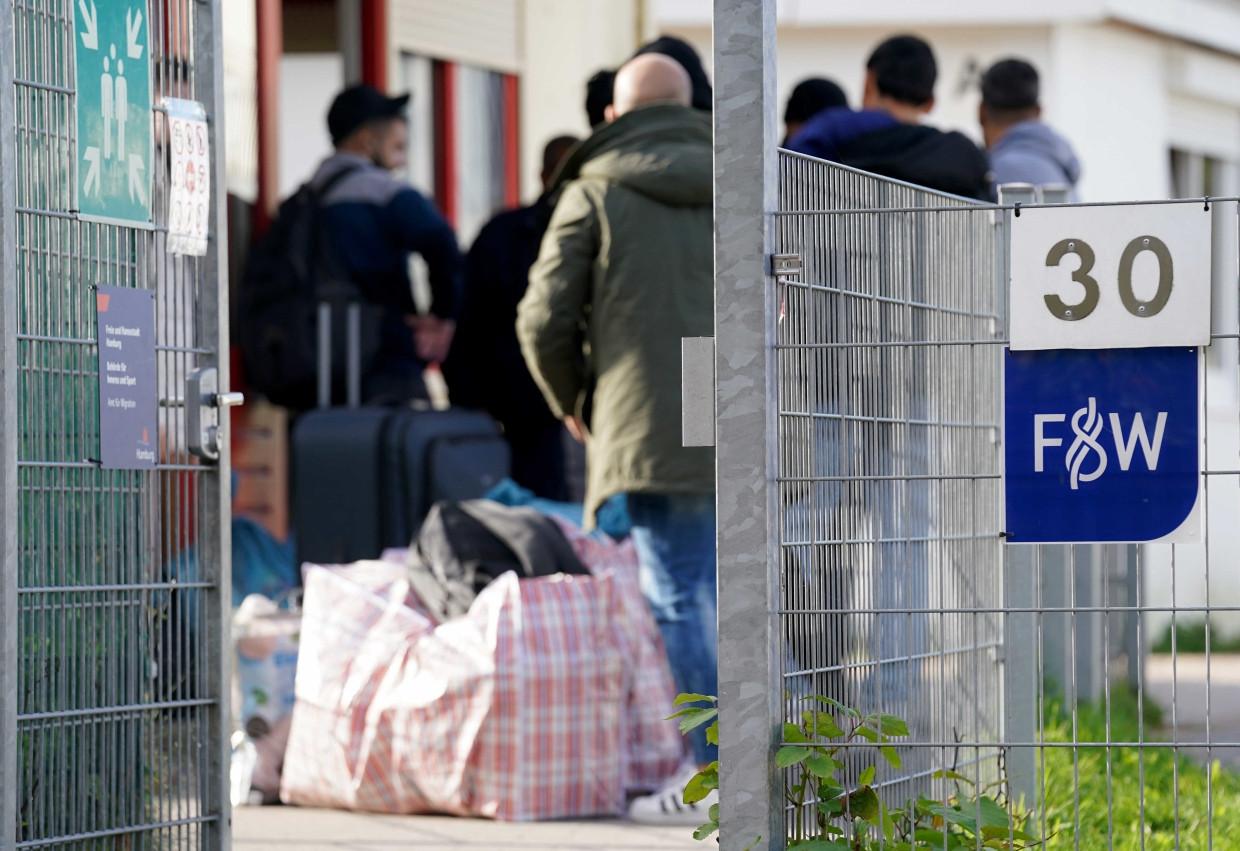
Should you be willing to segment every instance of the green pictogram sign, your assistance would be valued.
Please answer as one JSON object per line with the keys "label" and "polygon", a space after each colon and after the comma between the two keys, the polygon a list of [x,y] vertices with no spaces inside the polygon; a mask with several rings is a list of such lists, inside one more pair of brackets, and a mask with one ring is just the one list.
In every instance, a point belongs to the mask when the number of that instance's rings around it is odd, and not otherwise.
{"label": "green pictogram sign", "polygon": [[77,0],[75,17],[78,195],[78,209],[83,216],[126,223],[148,223],[151,219],[149,166],[152,158],[152,111],[147,4],[142,0]]}

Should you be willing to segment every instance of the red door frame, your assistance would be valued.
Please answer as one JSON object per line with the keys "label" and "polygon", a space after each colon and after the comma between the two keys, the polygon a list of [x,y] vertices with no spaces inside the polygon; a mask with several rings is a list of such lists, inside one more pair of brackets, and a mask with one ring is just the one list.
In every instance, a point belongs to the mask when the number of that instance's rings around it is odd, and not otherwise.
{"label": "red door frame", "polygon": [[504,128],[503,140],[504,148],[504,203],[507,208],[514,208],[520,206],[521,200],[520,180],[519,107],[519,78],[511,73],[503,76]]}
{"label": "red door frame", "polygon": [[256,0],[256,72],[257,172],[258,176],[257,197],[254,210],[253,235],[256,238],[266,232],[279,199],[279,162],[278,139],[279,113],[279,76],[280,62],[283,51],[283,20],[281,0]]}
{"label": "red door frame", "polygon": [[433,60],[433,73],[434,99],[436,117],[435,124],[435,200],[448,222],[455,227],[457,215],[456,98],[456,63]]}
{"label": "red door frame", "polygon": [[361,67],[362,81],[382,92],[387,92],[388,74],[388,52],[387,21],[388,13],[386,0],[364,0],[360,4],[361,58]]}

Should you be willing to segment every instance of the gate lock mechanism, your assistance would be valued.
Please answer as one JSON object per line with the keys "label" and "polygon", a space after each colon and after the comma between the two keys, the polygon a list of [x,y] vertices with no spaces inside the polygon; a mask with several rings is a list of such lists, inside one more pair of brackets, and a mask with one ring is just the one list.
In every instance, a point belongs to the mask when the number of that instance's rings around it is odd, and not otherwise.
{"label": "gate lock mechanism", "polygon": [[189,451],[196,456],[208,460],[218,460],[220,452],[220,409],[241,405],[244,401],[244,394],[237,392],[218,392],[218,374],[216,368],[208,367],[192,370],[187,377],[185,398],[187,435]]}

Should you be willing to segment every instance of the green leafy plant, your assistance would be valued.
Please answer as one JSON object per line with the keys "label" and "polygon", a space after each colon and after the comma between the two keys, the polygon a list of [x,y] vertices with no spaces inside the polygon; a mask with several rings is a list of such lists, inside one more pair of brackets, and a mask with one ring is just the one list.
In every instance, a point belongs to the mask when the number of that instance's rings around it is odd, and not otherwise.
{"label": "green leafy plant", "polygon": [[1207,645],[1212,653],[1240,653],[1240,634],[1229,633],[1216,623],[1211,620],[1208,639],[1206,620],[1189,620],[1181,617],[1173,624],[1168,624],[1162,634],[1152,648],[1151,652],[1161,654],[1179,653],[1206,653]]}
{"label": "green leafy plant", "polygon": [[[1075,712],[1060,700],[1046,701],[1044,739],[1052,743],[1081,743],[1076,747],[1050,747],[1040,753],[1037,781],[1043,833],[1055,836],[1055,847],[1115,851],[1175,851],[1179,849],[1233,848],[1231,841],[1240,834],[1240,774],[1220,763],[1217,756],[1227,757],[1231,749],[1219,747],[1213,751],[1214,760],[1202,749],[1193,753],[1164,746],[1171,731],[1160,727],[1161,709],[1117,685],[1111,688],[1108,699],[1079,705]],[[1149,747],[1130,746],[1144,741]]]}
{"label": "green leafy plant", "polygon": [[[895,741],[910,734],[905,720],[885,713],[864,714],[833,699],[817,696],[804,699],[811,707],[802,712],[800,721],[784,723],[783,745],[774,756],[778,768],[793,771],[784,793],[794,812],[785,847],[802,851],[907,851],[914,849],[1023,849],[1039,847],[1042,841],[1026,832],[1029,813],[1018,814],[1005,793],[1007,783],[1002,780],[981,788],[968,778],[950,769],[935,773],[935,778],[955,784],[957,793],[941,801],[922,796],[894,807],[881,797],[882,787],[876,786],[878,767],[873,763],[858,770],[845,761],[846,751],[855,754],[873,749],[894,769],[902,767]],[[718,702],[714,696],[683,694],[676,699],[680,729],[685,733],[707,723],[707,741],[718,744]],[[718,789],[718,761],[703,768],[687,786],[684,797],[686,804],[703,800],[711,789]],[[709,820],[694,832],[695,839],[706,839],[720,829],[718,804],[709,809]]]}

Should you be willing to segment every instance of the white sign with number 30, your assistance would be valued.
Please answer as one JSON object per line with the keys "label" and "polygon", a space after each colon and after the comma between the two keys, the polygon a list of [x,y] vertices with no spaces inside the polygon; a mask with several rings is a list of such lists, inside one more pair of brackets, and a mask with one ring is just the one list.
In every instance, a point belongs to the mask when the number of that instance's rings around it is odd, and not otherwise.
{"label": "white sign with number 30", "polygon": [[1201,202],[1189,204],[1043,208],[1023,209],[1011,218],[1010,343],[1012,350],[1131,348],[1162,346],[1207,346],[1210,340],[1211,282],[1211,215]]}

